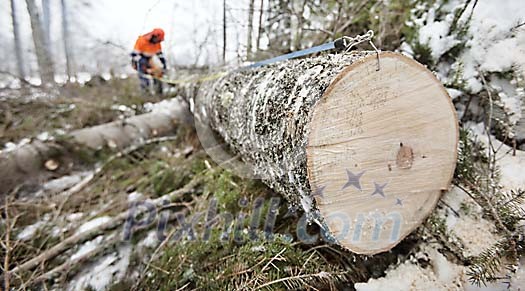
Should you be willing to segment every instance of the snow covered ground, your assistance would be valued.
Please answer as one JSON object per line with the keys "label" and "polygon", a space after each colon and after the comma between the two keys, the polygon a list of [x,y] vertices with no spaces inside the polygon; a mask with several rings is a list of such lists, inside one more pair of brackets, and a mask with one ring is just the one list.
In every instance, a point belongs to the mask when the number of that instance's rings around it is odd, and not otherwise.
{"label": "snow covered ground", "polygon": [[[460,78],[464,83],[465,90],[449,89],[452,98],[457,98],[465,93],[478,94],[485,88],[480,73],[504,73],[514,72],[510,79],[493,76],[487,85],[497,92],[499,100],[509,115],[511,124],[517,127],[516,132],[525,131],[522,113],[525,106],[525,97],[522,80],[525,76],[525,27],[515,28],[519,24],[525,22],[525,6],[523,1],[501,0],[503,1],[472,1],[460,21],[464,21],[469,17],[473,3],[477,3],[467,35],[467,46],[461,53],[456,61],[451,63],[441,60],[441,56],[461,41],[456,34],[449,33],[454,16],[453,11],[462,7],[464,1],[450,1],[440,8],[440,1],[420,17],[414,19],[408,25],[419,27],[418,41],[431,49],[431,56],[436,63],[438,77],[446,84],[452,85],[458,77],[455,73],[460,72]],[[440,246],[427,243],[422,246],[421,250],[410,259],[391,268],[384,277],[356,284],[355,288],[359,291],[384,290],[463,290],[475,291],[482,290],[525,290],[525,260],[521,260],[521,267],[507,280],[501,280],[495,283],[480,287],[470,284],[467,274],[468,268],[448,261],[438,250]],[[458,216],[446,208],[437,210],[441,216],[446,217],[446,224],[452,236],[464,246],[463,254],[467,256],[477,255],[488,248],[498,240],[494,224],[481,216],[479,206],[461,190],[455,187],[443,196],[443,200],[448,206],[458,212],[461,207],[467,205],[474,213]],[[517,150],[513,156],[513,149],[491,136],[494,148],[499,148],[497,156],[497,165],[500,171],[500,185],[504,191],[525,189],[525,151]],[[469,122],[464,126],[476,135],[479,140],[489,148],[489,137],[482,123]],[[406,54],[413,55],[413,47],[405,42],[400,49]],[[421,265],[421,260],[428,262],[428,266]],[[517,137],[523,139],[525,135]]]}
{"label": "snow covered ground", "polygon": [[[415,17],[406,25],[418,27],[418,36],[416,42],[429,48],[431,52],[431,56],[436,65],[438,77],[448,86],[464,86],[465,93],[476,94],[484,90],[484,81],[480,74],[493,74],[486,85],[498,93],[495,102],[501,102],[504,109],[509,116],[511,125],[525,127],[525,116],[521,116],[525,109],[524,75],[525,71],[525,26],[517,27],[525,21],[525,6],[522,1],[512,0],[490,1],[472,1],[459,20],[459,26],[465,23],[473,11],[471,20],[465,37],[456,31],[450,32],[454,19],[454,13],[464,7],[464,1],[455,0],[446,2],[440,1],[423,13],[421,17]],[[451,63],[447,60],[442,59],[443,55],[457,45],[466,41],[466,47],[462,49],[457,59]],[[405,43],[399,48],[408,55],[413,55],[415,42],[411,44]],[[461,90],[449,90],[454,99],[462,95]],[[512,78],[500,78],[496,74],[506,74],[513,71]],[[519,139],[525,139],[525,131],[515,130]],[[476,2],[475,10],[471,9]],[[423,5],[420,9],[427,9]]]}
{"label": "snow covered ground", "polygon": [[[84,269],[71,280],[68,284],[67,290],[83,290],[87,288],[93,288],[92,290],[100,291],[104,290],[113,283],[121,281],[125,276],[129,265],[132,252],[132,246],[128,245],[125,245],[120,247],[115,251],[96,260]],[[79,252],[91,248],[93,249],[97,246],[87,246],[85,244]]]}

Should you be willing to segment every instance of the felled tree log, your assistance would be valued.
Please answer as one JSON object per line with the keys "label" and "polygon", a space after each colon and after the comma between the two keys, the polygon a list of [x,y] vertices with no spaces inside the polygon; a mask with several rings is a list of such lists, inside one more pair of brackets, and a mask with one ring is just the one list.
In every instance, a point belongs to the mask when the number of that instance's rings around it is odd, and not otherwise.
{"label": "felled tree log", "polygon": [[[330,55],[307,59],[290,61],[251,70],[233,72],[215,81],[203,85],[189,93],[200,139],[209,154],[221,164],[230,166],[238,175],[259,177],[268,185],[283,196],[294,207],[300,207],[328,232],[330,240],[356,253],[373,254],[389,250],[416,228],[435,207],[442,192],[449,188],[456,164],[458,135],[457,118],[450,98],[441,84],[430,71],[415,61],[398,54],[386,52],[380,54],[380,71],[375,53],[362,52],[342,55]],[[223,139],[232,155],[219,146],[221,142],[211,132],[216,132]]]}
{"label": "felled tree log", "polygon": [[179,124],[188,122],[188,110],[184,102],[171,102],[165,110],[148,113],[132,117],[121,121],[117,121],[88,128],[73,131],[59,141],[53,141],[43,142],[36,140],[15,150],[0,155],[0,199],[15,187],[27,183],[33,183],[44,177],[58,176],[72,168],[79,153],[86,150],[91,151],[98,150],[104,147],[117,150],[151,138],[165,136],[174,132]]}

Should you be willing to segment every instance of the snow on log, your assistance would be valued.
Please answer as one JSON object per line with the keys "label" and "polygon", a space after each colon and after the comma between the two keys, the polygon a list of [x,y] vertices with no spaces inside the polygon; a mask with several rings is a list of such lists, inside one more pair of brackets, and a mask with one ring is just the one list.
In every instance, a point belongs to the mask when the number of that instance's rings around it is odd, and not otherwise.
{"label": "snow on log", "polygon": [[[209,154],[221,164],[229,165],[237,174],[258,176],[269,186],[286,198],[292,207],[300,207],[328,232],[328,239],[356,253],[363,254],[374,254],[391,249],[418,226],[435,207],[441,193],[449,188],[455,167],[457,155],[458,130],[456,114],[450,98],[442,85],[430,71],[415,61],[399,54],[387,52],[380,53],[380,71],[375,52],[357,52],[352,54],[329,55],[313,58],[289,61],[256,69],[233,72],[215,81],[188,88],[200,139]],[[229,154],[219,146],[221,142],[228,144]],[[222,141],[214,137],[213,132],[218,133]]]}
{"label": "snow on log", "polygon": [[175,100],[167,103],[165,108],[148,113],[92,127],[73,131],[69,134],[64,142],[51,141],[43,142],[37,140],[6,153],[0,154],[0,197],[2,202],[5,195],[16,186],[30,182],[34,182],[44,176],[56,176],[70,169],[75,158],[69,145],[80,146],[92,150],[96,150],[106,147],[117,150],[151,138],[164,136],[173,133],[179,124],[188,122],[187,108],[183,102]]}

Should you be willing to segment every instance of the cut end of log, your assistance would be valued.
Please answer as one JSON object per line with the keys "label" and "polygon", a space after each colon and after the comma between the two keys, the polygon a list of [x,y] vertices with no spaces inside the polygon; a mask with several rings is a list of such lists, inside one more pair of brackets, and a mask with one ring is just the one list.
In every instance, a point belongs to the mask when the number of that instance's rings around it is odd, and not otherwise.
{"label": "cut end of log", "polygon": [[49,171],[54,171],[58,169],[60,165],[56,160],[50,159],[44,163],[45,168]]}
{"label": "cut end of log", "polygon": [[389,250],[420,225],[435,207],[442,190],[449,187],[455,168],[457,156],[458,128],[456,114],[450,98],[442,85],[429,70],[413,60],[395,53],[380,53],[381,70],[376,72],[377,60],[375,55],[366,57],[344,69],[331,84],[314,108],[309,130],[307,153],[308,175],[310,186],[326,228],[339,244],[355,253],[374,254]]}

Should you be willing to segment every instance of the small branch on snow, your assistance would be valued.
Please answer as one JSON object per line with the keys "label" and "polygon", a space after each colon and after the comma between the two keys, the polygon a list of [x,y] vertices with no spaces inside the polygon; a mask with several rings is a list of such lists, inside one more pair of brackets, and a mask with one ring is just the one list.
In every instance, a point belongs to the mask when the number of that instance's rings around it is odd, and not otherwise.
{"label": "small branch on snow", "polygon": [[511,27],[511,31],[513,31],[519,29],[521,27],[525,26],[525,21],[524,21],[520,23],[519,23],[515,26],[512,28]]}
{"label": "small branch on snow", "polygon": [[117,244],[120,240],[119,236],[115,236],[115,237],[103,243],[94,249],[81,256],[78,257],[73,260],[68,260],[64,263],[45,273],[28,282],[28,286],[35,284],[48,280],[52,279],[64,272],[69,272],[76,266],[96,256],[102,252],[112,247]]}
{"label": "small branch on snow", "polygon": [[120,151],[112,156],[106,160],[104,164],[96,168],[93,173],[84,178],[84,179],[69,189],[60,194],[61,199],[62,201],[56,213],[55,218],[57,218],[61,213],[64,206],[67,202],[71,196],[79,192],[91,183],[95,178],[100,176],[104,169],[112,162],[117,159],[127,155],[143,147],[154,143],[158,143],[175,140],[179,136],[177,135],[173,136],[169,136],[150,139],[140,143],[132,145]]}
{"label": "small branch on snow", "polygon": [[[56,245],[30,260],[24,263],[19,265],[9,272],[8,274],[18,273],[30,270],[36,267],[46,261],[60,254],[76,245],[91,239],[103,233],[108,230],[114,229],[124,223],[129,215],[128,211],[124,211],[109,221],[85,232],[75,234],[67,238]],[[183,195],[192,191],[203,180],[202,176],[197,176],[182,188],[162,196],[151,202],[157,206],[162,206],[163,201],[167,200],[171,201]],[[142,214],[145,210],[138,210],[136,215]]]}
{"label": "small branch on snow", "polygon": [[4,282],[3,290],[9,290],[10,288],[10,276],[9,272],[10,258],[10,253],[11,249],[10,242],[10,236],[11,228],[9,216],[9,203],[7,195],[5,198],[5,225],[6,229],[5,238],[5,243],[3,244],[5,248],[5,253],[3,273],[4,273],[3,284]]}

